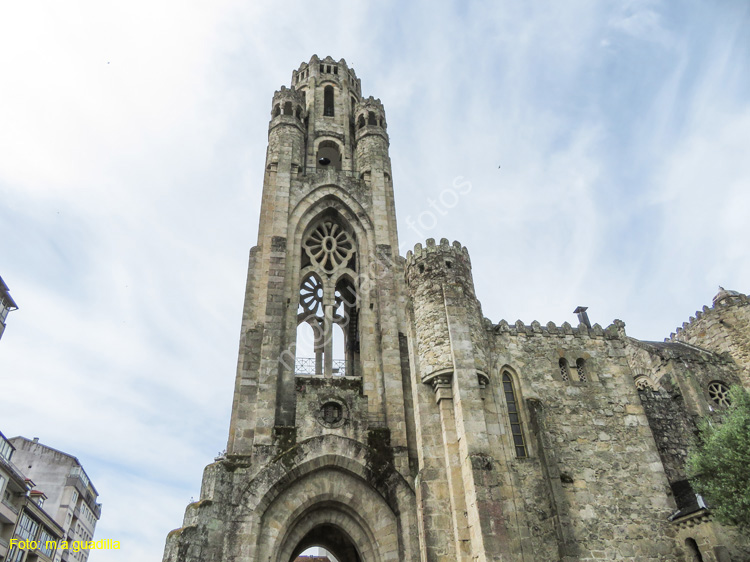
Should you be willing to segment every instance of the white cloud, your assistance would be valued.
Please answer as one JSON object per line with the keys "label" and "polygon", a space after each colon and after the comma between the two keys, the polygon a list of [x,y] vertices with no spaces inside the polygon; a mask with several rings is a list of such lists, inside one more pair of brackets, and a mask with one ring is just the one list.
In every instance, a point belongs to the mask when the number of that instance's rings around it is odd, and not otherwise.
{"label": "white cloud", "polygon": [[[333,3],[319,6],[231,1],[182,4],[166,0],[155,3],[16,3],[5,7],[0,26],[0,236],[4,277],[21,308],[11,314],[0,348],[4,385],[0,400],[0,428],[6,434],[27,434],[80,457],[102,495],[104,509],[99,536],[128,541],[116,560],[160,559],[167,531],[180,525],[189,496],[197,496],[202,469],[226,443],[248,251],[255,241],[271,95],[311,53],[345,59],[357,69],[365,94],[381,98],[387,110],[402,249],[429,237],[458,239],[470,249],[479,299],[491,320],[575,321],[573,307],[588,304],[592,321],[606,324],[621,316],[633,335],[658,339],[709,300],[718,285],[748,291],[746,191],[750,173],[744,154],[749,133],[748,54],[741,44],[748,14],[712,6],[677,18],[664,3],[638,2],[622,7],[582,1],[556,5],[514,2],[461,4]],[[473,185],[432,229],[418,234],[408,228],[406,217],[417,218],[459,175]]]}

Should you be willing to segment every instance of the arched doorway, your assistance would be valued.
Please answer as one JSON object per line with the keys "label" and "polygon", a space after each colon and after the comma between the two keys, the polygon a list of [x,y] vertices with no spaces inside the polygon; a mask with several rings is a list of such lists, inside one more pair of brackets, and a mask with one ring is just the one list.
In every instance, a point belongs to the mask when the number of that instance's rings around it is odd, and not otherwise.
{"label": "arched doorway", "polygon": [[[324,548],[334,556],[338,562],[363,562],[355,545],[347,533],[337,526],[329,523],[325,523],[316,526],[306,534],[295,549],[289,562],[295,561],[299,555],[310,547],[317,546]],[[303,562],[304,558],[298,559]]]}

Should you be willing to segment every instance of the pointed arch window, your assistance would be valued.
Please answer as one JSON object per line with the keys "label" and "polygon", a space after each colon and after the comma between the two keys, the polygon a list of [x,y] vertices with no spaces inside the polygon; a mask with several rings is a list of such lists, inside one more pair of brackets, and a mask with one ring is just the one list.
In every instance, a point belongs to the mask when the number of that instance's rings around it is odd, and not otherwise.
{"label": "pointed arch window", "polygon": [[515,390],[512,378],[506,370],[502,376],[503,389],[505,396],[507,406],[510,425],[511,435],[517,458],[527,458],[527,449],[523,433],[521,415],[518,406],[517,396]]}
{"label": "pointed arch window", "polygon": [[324,89],[324,116],[334,116],[334,91],[333,86],[326,86]]}
{"label": "pointed arch window", "polygon": [[[359,376],[359,303],[357,287],[357,241],[354,233],[336,212],[329,212],[310,226],[302,240],[302,280],[300,285],[295,373],[299,375]],[[300,339],[307,335],[308,343]],[[308,323],[312,330],[303,326]]]}

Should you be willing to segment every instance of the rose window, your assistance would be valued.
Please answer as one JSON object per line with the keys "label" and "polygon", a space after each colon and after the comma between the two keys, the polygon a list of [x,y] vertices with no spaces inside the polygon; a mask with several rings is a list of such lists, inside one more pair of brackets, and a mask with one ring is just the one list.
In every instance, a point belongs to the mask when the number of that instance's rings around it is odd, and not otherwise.
{"label": "rose window", "polygon": [[718,405],[726,407],[730,405],[729,390],[727,386],[720,382],[711,382],[708,387],[708,392],[711,399]]}
{"label": "rose window", "polygon": [[311,260],[329,272],[333,271],[339,266],[348,262],[354,252],[354,244],[349,234],[337,224],[331,221],[326,221],[319,224],[312,232],[304,243],[304,247]]}

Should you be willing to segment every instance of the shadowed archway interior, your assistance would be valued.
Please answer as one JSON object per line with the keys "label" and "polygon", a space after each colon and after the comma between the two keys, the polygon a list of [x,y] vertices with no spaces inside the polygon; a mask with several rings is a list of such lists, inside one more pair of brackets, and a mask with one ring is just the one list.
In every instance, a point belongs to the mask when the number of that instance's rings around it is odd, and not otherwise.
{"label": "shadowed archway interior", "polygon": [[336,526],[331,524],[322,524],[316,526],[307,533],[299,543],[295,549],[289,561],[292,562],[303,552],[307,549],[313,546],[319,546],[329,551],[337,558],[339,562],[363,562],[352,540],[343,530]]}

